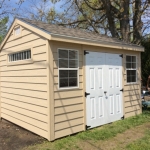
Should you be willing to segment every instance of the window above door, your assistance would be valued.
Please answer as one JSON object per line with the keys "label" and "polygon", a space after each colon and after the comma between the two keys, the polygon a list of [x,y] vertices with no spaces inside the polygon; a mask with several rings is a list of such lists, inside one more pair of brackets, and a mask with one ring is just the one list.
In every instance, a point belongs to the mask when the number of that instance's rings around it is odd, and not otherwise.
{"label": "window above door", "polygon": [[130,55],[126,55],[126,79],[127,83],[136,83],[137,81],[137,61],[136,56]]}

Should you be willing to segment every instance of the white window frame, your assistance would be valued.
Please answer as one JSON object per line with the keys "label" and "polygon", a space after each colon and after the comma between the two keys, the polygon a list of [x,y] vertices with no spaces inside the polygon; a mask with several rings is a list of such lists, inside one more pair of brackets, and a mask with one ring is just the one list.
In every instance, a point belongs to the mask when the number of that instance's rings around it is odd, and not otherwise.
{"label": "white window frame", "polygon": [[[57,49],[58,63],[58,89],[60,90],[64,90],[67,89],[65,90],[72,89],[78,89],[79,87],[79,51],[74,49],[63,48],[59,48]],[[78,52],[77,53],[77,58],[78,62],[77,60],[78,66],[77,68],[59,68],[59,50],[68,50],[69,51],[70,50]],[[59,71],[62,70],[77,70],[77,86],[71,87],[60,87],[59,84],[60,79],[59,78]],[[67,58],[66,60],[68,60]],[[69,56],[69,53],[68,54]],[[68,62],[69,64],[69,61]]]}
{"label": "white window frame", "polygon": [[[27,49],[25,50],[24,50],[12,53],[8,54],[8,61],[9,63],[22,61],[29,60],[33,59],[32,58],[31,51],[31,49]],[[19,60],[15,60],[13,61],[10,59],[13,54],[17,54],[18,55],[20,53],[29,51],[30,50],[30,58],[26,59],[23,54],[22,58],[24,59]],[[26,53],[26,55],[27,55],[27,54]]]}
{"label": "white window frame", "polygon": [[[129,84],[137,84],[137,56],[136,55],[128,54],[127,54],[125,58],[125,62],[126,72],[126,82],[127,86]],[[126,67],[127,62],[126,59],[127,56],[132,56],[130,57],[135,56],[136,58],[136,68],[134,69],[133,68],[129,69]],[[134,82],[127,82],[127,70],[132,70],[136,70],[136,81]]]}
{"label": "white window frame", "polygon": [[[13,38],[16,39],[21,37],[22,35],[22,27],[19,25],[18,25],[14,27],[13,32]],[[18,28],[20,28],[20,34],[16,34],[15,30]]]}
{"label": "white window frame", "polygon": [[[23,47],[16,49],[13,50],[12,48],[12,52],[8,52],[7,55],[7,66],[12,66],[25,64],[29,64],[34,63],[33,58],[33,46],[32,45],[28,45],[30,46]],[[18,53],[26,50],[31,50],[31,58],[29,59],[20,60],[16,61],[9,61],[9,55],[16,53]]]}
{"label": "white window frame", "polygon": [[[21,34],[21,30],[20,26],[16,27],[14,30],[15,36],[19,36]],[[17,33],[17,34],[16,35],[16,33]]]}

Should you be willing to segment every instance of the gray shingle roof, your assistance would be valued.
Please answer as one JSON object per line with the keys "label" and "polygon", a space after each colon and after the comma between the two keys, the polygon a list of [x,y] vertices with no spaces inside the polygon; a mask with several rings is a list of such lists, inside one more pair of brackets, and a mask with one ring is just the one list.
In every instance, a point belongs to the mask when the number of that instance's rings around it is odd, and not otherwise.
{"label": "gray shingle roof", "polygon": [[126,45],[141,47],[141,46],[135,44],[129,43],[119,40],[116,38],[109,37],[105,35],[96,34],[94,33],[88,32],[78,29],[68,28],[58,25],[50,24],[39,21],[36,21],[23,18],[18,18],[18,19],[23,21],[33,26],[45,31],[46,32],[50,33],[48,34],[53,34],[67,36],[79,38],[82,38],[90,40],[98,41],[102,42],[102,41],[110,43],[114,43],[124,45]]}

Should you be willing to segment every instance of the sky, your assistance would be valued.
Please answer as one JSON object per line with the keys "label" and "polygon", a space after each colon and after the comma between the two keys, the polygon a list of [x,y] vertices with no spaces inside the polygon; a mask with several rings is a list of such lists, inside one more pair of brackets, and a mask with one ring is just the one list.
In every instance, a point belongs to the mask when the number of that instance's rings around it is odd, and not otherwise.
{"label": "sky", "polygon": [[[19,12],[17,13],[22,12],[20,11],[26,8],[27,8],[28,10],[31,5],[30,0],[23,0],[21,1],[25,1],[20,4],[17,3],[21,0],[5,0],[5,3],[9,6],[7,7],[11,7],[11,9],[17,8],[15,9],[15,13]],[[62,10],[62,8],[60,8],[62,4],[62,1],[55,4],[51,3],[50,0],[49,0],[48,5],[47,9],[48,8],[55,7],[55,10],[56,8],[57,12],[61,12]],[[9,21],[8,26],[10,26],[14,18],[14,15],[11,15],[10,13],[9,17]],[[41,0],[36,0],[37,2]],[[22,16],[23,17],[24,17],[23,13]],[[0,0],[1,1],[3,0]]]}
{"label": "sky", "polygon": [[[19,12],[24,9],[26,8],[29,9],[33,10],[34,9],[29,6],[31,6],[30,2],[31,0],[5,0],[5,5],[7,6],[7,10],[9,7],[11,11],[12,8],[12,13],[13,14],[13,12]],[[55,4],[53,4],[49,1],[51,0],[49,0],[48,5],[47,9],[48,8],[55,7],[55,10],[58,12],[62,12],[63,10],[61,7],[61,5],[66,1],[62,0],[59,0],[61,1]],[[9,17],[9,21],[7,25],[8,25],[8,29],[11,24],[14,18],[14,17],[15,16],[10,14]],[[17,4],[19,3],[17,2],[22,1],[24,2],[20,5]],[[150,32],[150,28],[146,30],[145,33]],[[24,13],[22,13],[20,17],[24,17]],[[43,0],[35,0],[39,3],[39,2]],[[4,8],[0,8],[0,13],[3,9]],[[0,4],[1,4],[3,0],[0,0]],[[17,9],[14,11],[13,10],[15,8]]]}

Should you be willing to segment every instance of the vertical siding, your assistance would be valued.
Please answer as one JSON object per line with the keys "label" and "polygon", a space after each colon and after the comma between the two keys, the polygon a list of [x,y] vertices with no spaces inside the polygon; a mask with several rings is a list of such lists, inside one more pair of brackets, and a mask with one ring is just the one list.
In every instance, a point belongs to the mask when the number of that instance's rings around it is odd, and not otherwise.
{"label": "vertical siding", "polygon": [[[48,138],[48,110],[47,81],[47,51],[46,40],[39,36],[24,28],[23,28],[22,32],[22,36],[16,39],[15,40],[12,33],[3,48],[0,54],[0,72],[1,78],[0,85],[1,107],[1,117],[8,120],[29,130],[46,138]],[[24,47],[29,47],[27,46],[31,46],[33,51],[33,63],[28,64],[12,65],[7,65],[7,53],[14,52],[16,51],[16,49],[24,50]]]}
{"label": "vertical siding", "polygon": [[[54,77],[54,133],[55,139],[58,138],[71,134],[84,130],[84,115],[83,96],[83,52],[80,45],[65,43],[57,42],[53,42],[53,47],[52,47],[54,62],[53,61]],[[74,49],[79,51],[79,88],[75,89],[59,90],[58,87],[58,79],[59,81],[58,74],[58,56],[57,49],[59,48]]]}

